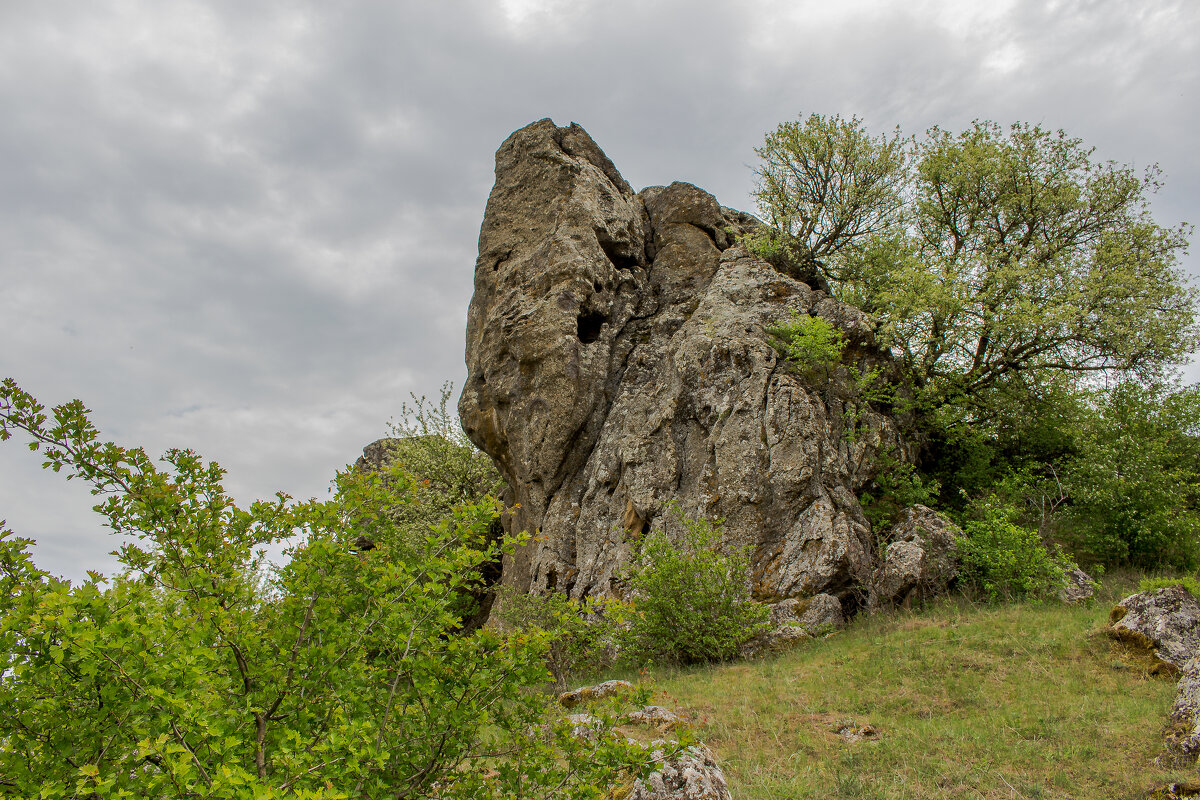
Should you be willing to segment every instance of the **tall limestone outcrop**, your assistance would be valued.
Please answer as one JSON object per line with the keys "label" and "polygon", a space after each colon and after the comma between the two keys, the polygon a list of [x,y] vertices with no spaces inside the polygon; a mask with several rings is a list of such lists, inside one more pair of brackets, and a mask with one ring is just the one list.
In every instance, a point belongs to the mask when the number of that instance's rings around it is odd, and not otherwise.
{"label": "tall limestone outcrop", "polygon": [[[510,488],[510,531],[530,531],[536,537],[503,564],[502,582],[520,591],[564,590],[573,596],[621,593],[621,570],[631,562],[639,536],[664,524],[673,505],[683,514],[725,519],[725,540],[752,548],[753,594],[764,600],[828,593],[860,601],[877,563],[872,536],[856,497],[884,450],[903,457],[907,453],[894,419],[856,399],[853,370],[891,365],[873,341],[871,321],[863,313],[777,271],[735,241],[759,223],[752,216],[720,206],[711,195],[685,182],[635,192],[583,129],[542,120],[513,133],[496,152],[496,180],[483,220],[467,329],[468,377],[458,409],[471,440],[494,458]],[[846,367],[806,379],[779,358],[764,329],[794,313],[817,315],[837,325],[848,338]]]}

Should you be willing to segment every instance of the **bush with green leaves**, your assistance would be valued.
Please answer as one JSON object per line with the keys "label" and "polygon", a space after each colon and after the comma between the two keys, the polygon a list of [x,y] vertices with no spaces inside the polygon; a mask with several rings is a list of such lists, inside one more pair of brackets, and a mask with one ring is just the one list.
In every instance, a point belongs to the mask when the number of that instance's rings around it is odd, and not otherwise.
{"label": "bush with green leaves", "polygon": [[[339,475],[330,500],[294,502],[285,495],[240,509],[221,488],[222,470],[187,450],[168,451],[162,469],[143,452],[102,441],[78,400],[47,410],[9,379],[0,384],[0,441],[24,434],[50,469],[87,482],[101,501],[96,507],[116,533],[133,539],[118,549],[122,571],[73,585],[34,566],[27,541],[3,531],[0,547],[0,797],[306,798],[417,797],[459,798],[604,797],[604,788],[648,768],[648,755],[604,726],[588,740],[575,738],[536,687],[546,682],[547,635],[536,630],[506,637],[485,629],[463,633],[456,599],[477,581],[478,566],[517,542],[490,543],[484,533],[498,511],[494,501],[459,506],[426,533],[421,561],[397,556],[403,534],[386,513],[409,488],[401,471],[382,476],[352,472]],[[274,569],[264,560],[263,549],[291,541],[286,565]],[[367,527],[375,545],[367,551],[354,544]]]}
{"label": "bush with green leaves", "polygon": [[[420,558],[423,539],[428,528],[451,516],[455,507],[482,502],[485,498],[500,496],[505,486],[490,457],[478,450],[465,434],[457,417],[449,408],[454,386],[448,382],[441,387],[439,399],[435,402],[412,394],[412,404],[402,403],[400,417],[389,424],[391,436],[381,441],[381,450],[373,454],[379,463],[368,463],[368,469],[381,470],[381,474],[400,473],[409,488],[403,494],[404,502],[398,503],[388,510],[388,524],[397,525],[404,534],[413,558]],[[491,532],[494,539],[500,533],[496,525]]]}
{"label": "bush with green leaves", "polygon": [[548,638],[547,663],[556,685],[564,690],[573,678],[596,673],[614,661],[617,642],[629,609],[625,604],[614,598],[588,598],[576,600],[561,592],[552,592],[542,595],[521,593],[502,586],[495,607],[500,623],[507,629],[523,632],[543,632]]}
{"label": "bush with green leaves", "polygon": [[1079,421],[1077,452],[1067,462],[1064,480],[1071,496],[1067,532],[1075,548],[1088,557],[1111,564],[1129,564],[1143,568],[1168,567],[1187,570],[1200,565],[1200,386],[1178,387],[1126,382],[1091,397],[1088,414]]}
{"label": "bush with green leaves", "polygon": [[860,494],[859,499],[864,512],[874,531],[881,533],[890,525],[896,522],[903,510],[917,504],[933,505],[938,497],[941,488],[937,480],[924,476],[913,464],[899,461],[891,451],[881,454],[875,462],[873,478]]}
{"label": "bush with green leaves", "polygon": [[963,526],[964,535],[956,538],[960,561],[959,585],[991,602],[1054,598],[1063,587],[1067,572],[1077,566],[1064,554],[1048,550],[1037,531],[1022,527],[1013,522],[1015,510],[993,500],[982,504],[978,511],[980,518],[967,520]]}
{"label": "bush with green leaves", "polygon": [[632,608],[623,640],[623,656],[634,661],[659,660],[685,664],[728,660],[737,656],[740,646],[765,628],[770,610],[749,596],[749,549],[722,543],[721,520],[690,519],[673,506],[664,517],[665,525],[653,529],[642,539],[638,559],[628,576]]}
{"label": "bush with green leaves", "polygon": [[766,328],[766,332],[772,337],[772,344],[785,360],[793,364],[803,372],[828,374],[829,370],[840,362],[845,345],[845,337],[838,328],[828,321],[820,317],[794,312],[788,320]]}

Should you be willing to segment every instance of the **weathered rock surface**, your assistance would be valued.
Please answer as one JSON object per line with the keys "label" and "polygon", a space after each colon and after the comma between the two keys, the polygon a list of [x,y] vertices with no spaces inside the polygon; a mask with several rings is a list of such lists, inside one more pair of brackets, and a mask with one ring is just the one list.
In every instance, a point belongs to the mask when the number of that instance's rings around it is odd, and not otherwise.
{"label": "weathered rock surface", "polygon": [[921,602],[943,592],[957,575],[957,549],[953,537],[962,535],[960,529],[943,516],[925,506],[917,505],[904,510],[900,519],[886,535],[887,548],[884,560],[872,577],[868,608],[874,610],[893,605],[909,607],[915,602]]}
{"label": "weathered rock surface", "polygon": [[[700,744],[689,747],[666,761],[660,769],[634,785],[633,790],[629,796],[629,800],[733,800],[726,779],[711,751],[706,745]],[[656,753],[656,757],[663,757]]]}
{"label": "weathered rock surface", "polygon": [[1200,652],[1200,601],[1180,586],[1170,586],[1158,590],[1134,594],[1120,601],[1113,610],[1111,617],[1113,630],[1119,637],[1124,630],[1143,637],[1152,645],[1155,657],[1181,671],[1185,664]]}
{"label": "weathered rock surface", "polygon": [[1095,592],[1095,582],[1086,572],[1076,566],[1066,572],[1064,585],[1059,594],[1059,599],[1063,602],[1069,604],[1077,604],[1092,598]]}
{"label": "weathered rock surface", "polygon": [[1168,749],[1182,761],[1196,761],[1200,753],[1200,653],[1196,654],[1184,666],[1178,685],[1176,698],[1173,706],[1168,736]]}
{"label": "weathered rock surface", "polygon": [[630,562],[638,537],[663,525],[664,512],[673,502],[687,515],[723,517],[726,543],[752,548],[752,593],[765,601],[827,592],[846,599],[869,580],[876,566],[869,526],[856,499],[882,449],[908,453],[892,418],[856,399],[848,366],[810,384],[782,363],[763,329],[796,313],[817,315],[836,324],[849,340],[846,362],[858,368],[891,364],[875,344],[867,315],[780,273],[733,242],[735,235],[759,224],[751,216],[721,207],[711,195],[686,182],[635,193],[583,129],[542,120],[512,134],[496,154],[496,179],[482,227],[467,329],[468,377],[458,409],[469,436],[498,464],[518,508],[505,525],[537,534],[535,540],[505,561],[502,581],[520,591],[562,590],[573,596],[622,594],[621,572]]}
{"label": "weathered rock surface", "polygon": [[741,648],[741,657],[748,658],[766,652],[776,652],[787,649],[800,642],[844,627],[846,622],[841,602],[833,595],[819,594],[807,599],[788,598],[772,605],[768,629],[745,643]]}
{"label": "weathered rock surface", "polygon": [[572,708],[581,704],[585,703],[633,693],[634,688],[631,683],[621,680],[611,680],[593,686],[583,687],[560,694],[558,698],[558,702],[566,708]]}

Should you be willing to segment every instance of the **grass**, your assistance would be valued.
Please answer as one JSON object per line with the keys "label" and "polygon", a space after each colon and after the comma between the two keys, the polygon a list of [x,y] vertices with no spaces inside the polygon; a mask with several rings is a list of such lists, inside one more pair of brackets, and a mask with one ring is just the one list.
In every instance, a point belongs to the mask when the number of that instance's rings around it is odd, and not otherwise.
{"label": "grass", "polygon": [[[738,800],[825,798],[1144,798],[1152,788],[1174,781],[1196,780],[1195,770],[1164,769],[1152,763],[1162,751],[1162,733],[1175,692],[1174,682],[1152,675],[1100,632],[1114,600],[1136,590],[1136,578],[1108,580],[1094,604],[1080,608],[1055,604],[979,607],[957,598],[920,611],[857,619],[843,632],[764,660],[692,669],[656,668],[649,673],[657,689],[655,702],[693,711],[698,735],[712,747]],[[837,734],[837,729],[870,725],[879,733],[852,743]]]}

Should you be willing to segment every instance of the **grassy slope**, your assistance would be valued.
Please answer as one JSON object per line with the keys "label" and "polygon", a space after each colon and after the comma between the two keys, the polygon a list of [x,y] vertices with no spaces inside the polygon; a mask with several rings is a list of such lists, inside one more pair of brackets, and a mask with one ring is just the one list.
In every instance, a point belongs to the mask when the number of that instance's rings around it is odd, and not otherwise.
{"label": "grassy slope", "polygon": [[[1128,581],[1109,581],[1094,604],[1076,609],[1056,604],[977,607],[960,601],[944,603],[924,611],[858,619],[844,632],[759,661],[687,670],[654,670],[659,702],[696,711],[699,735],[715,750],[737,800],[769,798],[1141,798],[1153,787],[1196,775],[1154,766],[1163,727],[1174,696],[1174,682],[1146,675],[1096,631],[1104,624],[1112,601],[1133,590]],[[846,722],[877,727],[879,738],[848,744],[833,731]]]}

